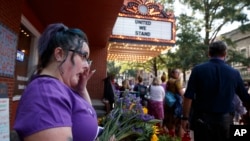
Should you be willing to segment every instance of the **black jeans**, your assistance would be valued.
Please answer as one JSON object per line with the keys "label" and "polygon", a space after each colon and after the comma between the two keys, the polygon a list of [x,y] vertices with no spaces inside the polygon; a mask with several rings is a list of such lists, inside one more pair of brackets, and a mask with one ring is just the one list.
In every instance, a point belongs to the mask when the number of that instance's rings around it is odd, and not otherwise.
{"label": "black jeans", "polygon": [[195,114],[193,121],[194,139],[196,141],[229,141],[230,133],[230,125],[233,124],[233,114],[228,113],[226,114],[222,114],[204,113],[198,113],[200,114]]}

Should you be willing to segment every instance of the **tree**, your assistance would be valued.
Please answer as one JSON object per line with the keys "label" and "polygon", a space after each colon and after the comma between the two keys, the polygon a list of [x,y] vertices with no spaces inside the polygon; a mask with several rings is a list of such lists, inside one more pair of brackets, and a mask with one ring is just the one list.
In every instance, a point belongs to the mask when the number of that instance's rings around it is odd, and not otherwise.
{"label": "tree", "polygon": [[250,1],[248,0],[197,0],[180,0],[182,3],[187,4],[191,7],[194,12],[198,12],[202,14],[203,16],[203,21],[204,21],[203,25],[205,28],[204,45],[208,45],[210,41],[213,41],[217,36],[222,27],[229,23],[237,22],[241,22],[241,23],[244,27],[244,23],[248,22],[249,20],[246,13],[244,13],[243,9],[247,9],[250,5]]}
{"label": "tree", "polygon": [[114,61],[109,61],[107,64],[107,71],[109,75],[115,75],[119,74],[119,72],[121,68],[120,66],[116,66]]}
{"label": "tree", "polygon": [[[191,14],[198,13],[202,16],[201,20],[196,19],[194,15],[188,16],[183,14],[177,17],[177,27],[179,34],[177,34],[177,46],[179,46],[179,50],[176,51],[176,53],[168,53],[169,58],[168,63],[168,67],[173,67],[174,64],[176,68],[177,67],[182,68],[184,72],[188,69],[192,68],[194,65],[199,63],[207,59],[207,47],[209,44],[209,42],[214,40],[221,29],[221,28],[227,24],[235,22],[241,22],[242,26],[241,25],[242,32],[248,28],[245,24],[249,20],[246,13],[242,10],[250,5],[250,0],[237,0],[233,1],[229,0],[199,0],[201,1],[193,0],[180,0],[183,4],[187,4],[192,8],[193,12],[190,12]],[[227,61],[229,64],[233,62],[239,62],[243,64],[247,64],[246,60],[248,60],[241,54],[236,51],[234,47],[228,50],[228,56]],[[204,27],[203,31],[205,31],[203,37],[200,33],[202,27]],[[167,1],[173,2],[173,0],[169,0]]]}
{"label": "tree", "polygon": [[201,29],[200,23],[201,22],[193,17],[195,16],[189,16],[185,14],[181,14],[178,18],[177,28],[179,33],[177,33],[177,40],[176,45],[177,43],[178,49],[174,52],[168,52],[167,54],[168,58],[167,62],[167,66],[171,68],[178,68],[182,69],[184,76],[184,81],[186,81],[185,78],[185,72],[197,64],[202,62],[207,59],[207,47],[202,44],[201,45],[202,38],[199,33]]}
{"label": "tree", "polygon": [[135,72],[131,70],[144,70],[146,72],[150,72],[154,74],[156,77],[157,75],[158,70],[162,70],[162,69],[166,68],[166,62],[165,60],[166,56],[164,55],[160,55],[158,56],[153,58],[142,63],[136,62],[126,62],[122,63],[120,73],[124,73],[125,71],[130,72],[130,76],[134,76]]}

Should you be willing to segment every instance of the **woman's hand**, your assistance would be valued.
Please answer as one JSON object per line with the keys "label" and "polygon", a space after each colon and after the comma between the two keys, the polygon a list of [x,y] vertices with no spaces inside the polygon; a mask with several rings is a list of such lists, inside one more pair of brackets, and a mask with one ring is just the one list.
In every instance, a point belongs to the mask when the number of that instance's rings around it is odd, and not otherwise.
{"label": "woman's hand", "polygon": [[89,71],[91,70],[89,69],[88,69],[84,71],[80,79],[79,86],[87,87],[85,86],[87,86],[88,79],[89,80],[96,71],[96,70]]}
{"label": "woman's hand", "polygon": [[91,104],[92,104],[91,101],[89,94],[87,90],[87,83],[88,81],[92,76],[95,72],[97,70],[94,70],[90,71],[90,67],[91,63],[88,68],[85,68],[84,72],[82,74],[79,79],[79,81],[77,87],[77,91],[80,95],[81,96]]}
{"label": "woman's hand", "polygon": [[90,79],[95,72],[97,70],[94,70],[90,71],[91,64],[92,63],[88,64],[88,66],[84,68],[84,70],[81,76],[80,76],[77,88],[77,91],[80,93],[84,92],[86,88],[88,80]]}

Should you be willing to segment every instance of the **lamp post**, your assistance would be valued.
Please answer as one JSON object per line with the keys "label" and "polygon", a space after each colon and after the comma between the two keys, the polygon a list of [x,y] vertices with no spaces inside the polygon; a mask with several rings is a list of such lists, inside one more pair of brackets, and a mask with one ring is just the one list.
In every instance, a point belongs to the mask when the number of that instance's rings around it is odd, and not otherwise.
{"label": "lamp post", "polygon": [[128,79],[128,70],[126,70],[125,73],[125,79]]}

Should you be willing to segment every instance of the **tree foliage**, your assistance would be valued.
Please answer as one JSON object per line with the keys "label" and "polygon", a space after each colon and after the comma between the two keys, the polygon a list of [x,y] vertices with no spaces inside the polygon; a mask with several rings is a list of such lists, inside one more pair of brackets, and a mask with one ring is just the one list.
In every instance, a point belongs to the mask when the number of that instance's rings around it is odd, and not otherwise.
{"label": "tree foliage", "polygon": [[248,0],[197,0],[180,0],[182,3],[187,4],[191,7],[193,11],[201,13],[203,15],[202,19],[204,20],[203,25],[205,28],[204,44],[208,45],[210,41],[210,40],[214,40],[217,36],[217,35],[224,25],[232,23],[235,22],[241,22],[242,25],[250,20],[247,17],[247,13],[244,13],[244,9],[248,8],[250,5],[250,1]]}
{"label": "tree foliage", "polygon": [[[179,68],[183,70],[183,72],[190,69],[191,68],[197,64],[202,62],[207,59],[207,47],[203,44],[201,43],[202,39],[202,38],[199,33],[201,29],[199,20],[195,19],[193,16],[189,16],[185,14],[181,14],[178,19],[179,21],[177,24],[177,28],[179,33],[177,33],[177,40],[176,45],[177,43],[178,49],[174,52],[169,52],[166,54],[168,57],[167,64],[168,68]],[[184,76],[184,82],[185,80],[185,74]]]}
{"label": "tree foliage", "polygon": [[116,65],[114,61],[110,61],[108,62],[107,63],[107,73],[110,75],[115,75],[119,74],[121,67],[122,66]]}
{"label": "tree foliage", "polygon": [[[247,17],[247,13],[244,13],[243,9],[250,6],[250,0],[237,0],[233,1],[229,0],[199,0],[201,1],[193,0],[179,0],[184,4],[188,5],[194,11],[189,13],[190,15],[181,14],[177,19],[177,46],[179,46],[179,50],[176,51],[176,53],[168,53],[170,60],[168,60],[168,66],[171,67],[178,62],[180,63],[174,66],[186,70],[199,63],[207,59],[207,47],[209,44],[209,42],[215,39],[224,25],[236,22],[241,22],[242,24],[241,28],[243,32],[248,27],[244,24],[249,20]],[[235,62],[239,62],[245,64],[247,59],[241,54],[236,51],[234,47],[228,50],[228,57],[227,59],[228,63]],[[198,19],[192,14],[199,13],[202,18]],[[202,30],[205,31],[203,36],[201,33]],[[173,0],[168,0],[171,2]]]}

